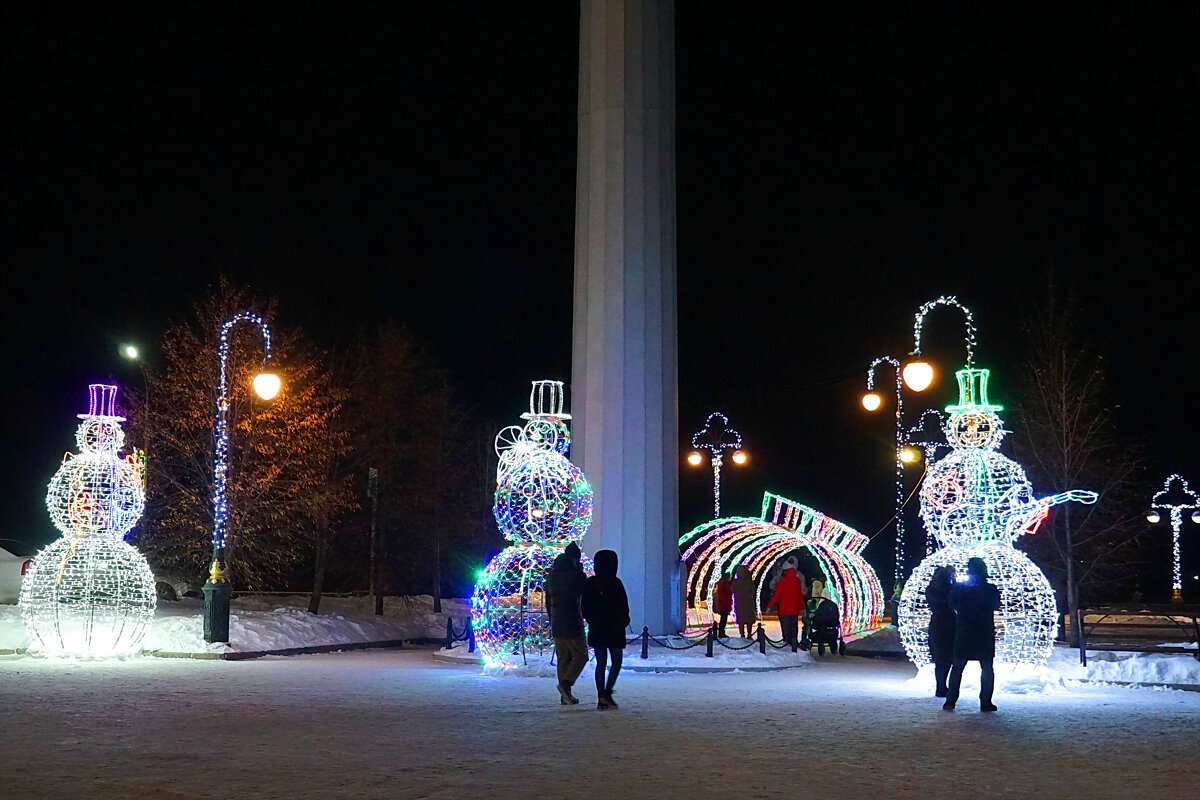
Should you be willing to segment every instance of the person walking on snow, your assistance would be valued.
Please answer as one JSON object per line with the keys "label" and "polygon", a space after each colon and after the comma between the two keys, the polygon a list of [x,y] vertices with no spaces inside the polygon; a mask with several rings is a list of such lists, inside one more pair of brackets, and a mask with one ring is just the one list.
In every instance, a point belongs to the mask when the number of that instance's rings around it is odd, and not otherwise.
{"label": "person walking on snow", "polygon": [[747,638],[753,635],[753,627],[758,617],[758,599],[757,588],[747,567],[742,566],[737,569],[732,585],[734,596],[735,610],[740,636]]}
{"label": "person walking on snow", "polygon": [[797,576],[795,567],[788,566],[783,572],[767,605],[768,610],[777,606],[782,634],[786,643],[792,646],[794,651],[798,646],[798,618],[805,606],[805,600],[802,580]]}
{"label": "person walking on snow", "polygon": [[[622,581],[617,577],[618,557],[616,551],[600,550],[594,556],[594,575],[586,580],[582,598],[582,613],[588,624],[587,642],[593,649],[596,661],[595,680],[598,696],[597,708],[601,710],[619,708],[611,696],[622,665],[624,648],[626,643],[626,629],[630,622],[628,599]],[[605,667],[610,660],[611,664],[605,681]]]}
{"label": "person walking on snow", "polygon": [[956,620],[956,615],[950,604],[950,595],[954,582],[955,570],[953,566],[939,566],[935,570],[928,586],[925,591],[926,601],[931,613],[928,629],[930,655],[935,668],[936,697],[945,698],[948,694],[948,686],[947,682],[953,661]]}
{"label": "person walking on snow", "polygon": [[733,607],[733,590],[729,573],[724,573],[715,585],[713,599],[714,606],[713,610],[717,620],[717,637],[726,638],[726,628],[728,617]]}
{"label": "person walking on snow", "polygon": [[974,557],[967,562],[968,581],[963,584],[956,584],[950,592],[950,606],[956,613],[955,633],[953,650],[954,658],[949,680],[948,694],[942,710],[953,711],[957,702],[966,662],[972,660],[980,661],[981,667],[980,709],[984,712],[994,712],[998,708],[991,702],[995,678],[993,663],[995,648],[994,612],[1001,608],[1001,596],[996,586],[988,581],[987,565],[982,558]]}
{"label": "person walking on snow", "polygon": [[573,541],[554,561],[545,580],[546,610],[550,620],[551,634],[554,639],[557,660],[558,690],[562,705],[573,705],[579,702],[571,692],[571,688],[586,664],[588,656],[581,605],[586,576],[581,566],[581,550]]}

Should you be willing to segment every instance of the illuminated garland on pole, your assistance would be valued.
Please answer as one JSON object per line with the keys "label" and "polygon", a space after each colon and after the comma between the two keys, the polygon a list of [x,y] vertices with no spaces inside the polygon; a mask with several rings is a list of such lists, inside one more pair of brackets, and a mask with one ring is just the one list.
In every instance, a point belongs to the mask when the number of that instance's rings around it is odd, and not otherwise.
{"label": "illuminated garland on pole", "polygon": [[895,581],[904,580],[906,569],[905,536],[903,515],[904,491],[902,450],[906,443],[902,421],[903,407],[901,365],[898,360],[890,356],[884,356],[874,360],[869,367],[867,375],[867,394],[862,398],[863,406],[869,411],[877,410],[881,403],[879,396],[874,393],[875,368],[885,362],[893,367],[895,379],[895,446],[894,450],[895,470],[895,512],[894,517],[896,529],[895,554]]}
{"label": "illuminated garland on pole", "polygon": [[[1200,506],[1200,498],[1191,490],[1187,481],[1180,474],[1173,474],[1165,480],[1163,487],[1152,499],[1151,508],[1169,510],[1173,536],[1172,602],[1182,603],[1182,587],[1180,535],[1183,518],[1182,510],[1189,509],[1195,510],[1191,516],[1193,522],[1200,523]],[[1165,501],[1170,492],[1173,481],[1179,481],[1181,492],[1176,496],[1187,501],[1180,503],[1169,503]],[[1147,520],[1152,523],[1157,523],[1161,517],[1154,511],[1147,515]]]}
{"label": "illuminated garland on pole", "polygon": [[987,562],[989,575],[1000,591],[1003,606],[997,614],[996,661],[1039,664],[1045,661],[1052,648],[1057,615],[1054,595],[1044,574],[1013,544],[1021,535],[1034,535],[1053,505],[1068,502],[1095,503],[1097,493],[1078,489],[1036,500],[1022,466],[996,451],[1006,431],[996,413],[1003,407],[990,404],[987,397],[988,370],[967,368],[957,372],[960,403],[946,407],[949,416],[943,427],[952,452],[930,466],[923,481],[920,497],[922,520],[943,547],[921,562],[904,588],[901,598],[899,634],[909,656],[919,667],[929,662],[928,637],[929,612],[924,593],[937,566],[953,565],[963,577],[968,558],[978,556]]}
{"label": "illuminated garland on pole", "polygon": [[973,356],[976,343],[976,331],[972,312],[954,296],[947,296],[943,295],[922,305],[915,316],[914,325],[914,348],[910,355],[918,358],[921,354],[921,338],[925,315],[940,305],[956,307],[963,312],[965,319],[965,331],[964,342],[966,350],[966,366],[969,370],[973,365]]}
{"label": "illuminated garland on pole", "polygon": [[[487,665],[549,659],[553,648],[543,589],[547,571],[570,542],[580,543],[592,520],[593,492],[583,472],[567,458],[571,438],[566,423],[571,415],[563,413],[563,383],[558,381],[534,381],[525,425],[505,428],[496,436],[496,451],[499,458],[493,513],[502,534],[511,544],[494,557],[478,575],[472,602],[472,623],[478,645]],[[590,560],[584,559],[585,572],[591,572]]]}
{"label": "illuminated garland on pole", "polygon": [[881,623],[884,600],[881,585],[874,571],[861,555],[869,540],[857,531],[810,508],[770,492],[765,492],[760,517],[732,517],[713,520],[695,528],[680,537],[681,561],[688,569],[686,592],[688,606],[695,609],[703,600],[711,610],[715,584],[721,575],[741,567],[747,568],[756,585],[756,597],[761,597],[762,585],[772,565],[792,550],[805,547],[818,560],[826,577],[826,592],[839,607],[842,631],[846,634],[876,627]]}
{"label": "illuminated garland on pole", "polygon": [[227,571],[226,549],[228,509],[226,498],[228,475],[229,432],[227,419],[229,406],[227,375],[231,329],[243,321],[259,327],[263,338],[263,370],[254,378],[254,390],[264,399],[270,400],[279,392],[280,384],[278,377],[265,371],[271,357],[270,331],[264,320],[256,314],[244,312],[237,314],[222,326],[219,341],[219,380],[215,429],[216,441],[214,456],[212,503],[213,509],[213,552],[209,579],[202,589],[205,598],[204,619],[205,642],[229,642],[229,604],[231,589]]}
{"label": "illuminated garland on pole", "polygon": [[51,520],[64,536],[39,552],[24,577],[19,600],[22,617],[34,651],[49,655],[100,657],[138,653],[156,606],[155,579],[144,557],[124,540],[144,509],[143,475],[137,454],[121,457],[124,434],[115,411],[116,386],[96,384],[90,386],[90,406],[76,432],[79,455],[68,453],[49,483],[46,500]]}
{"label": "illuminated garland on pole", "polygon": [[[714,518],[720,517],[720,475],[723,462],[723,452],[730,449],[734,450],[733,460],[737,464],[745,464],[746,454],[741,450],[742,444],[741,434],[729,426],[729,420],[723,413],[715,412],[710,414],[701,430],[696,432],[692,438],[692,445],[695,450],[704,449],[710,451],[710,462],[713,470],[714,482]],[[688,459],[694,464],[700,463],[695,458],[699,453],[695,453]],[[720,428],[714,427],[713,422],[719,418]]]}

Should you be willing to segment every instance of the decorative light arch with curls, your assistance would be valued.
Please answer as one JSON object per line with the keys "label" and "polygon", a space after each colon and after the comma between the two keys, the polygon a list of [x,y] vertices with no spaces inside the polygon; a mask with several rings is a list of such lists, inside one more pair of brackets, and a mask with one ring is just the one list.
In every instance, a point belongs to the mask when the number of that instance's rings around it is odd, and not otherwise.
{"label": "decorative light arch with curls", "polygon": [[741,566],[748,568],[756,586],[756,598],[761,597],[762,585],[772,565],[793,549],[806,548],[815,556],[827,578],[826,593],[838,604],[843,632],[848,633],[876,627],[881,623],[884,601],[881,584],[875,572],[862,556],[869,539],[857,531],[809,507],[766,491],[760,517],[731,517],[714,520],[694,528],[680,538],[681,560],[688,567],[687,596],[690,607],[703,598],[712,608],[712,596],[716,581],[721,574]]}

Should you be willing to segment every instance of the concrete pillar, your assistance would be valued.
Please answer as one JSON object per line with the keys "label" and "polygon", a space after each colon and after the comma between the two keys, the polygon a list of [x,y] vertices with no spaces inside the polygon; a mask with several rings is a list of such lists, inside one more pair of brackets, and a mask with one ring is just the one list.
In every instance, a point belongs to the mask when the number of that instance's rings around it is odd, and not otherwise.
{"label": "concrete pillar", "polygon": [[620,556],[620,573],[628,592],[634,631],[645,625],[655,634],[679,629],[681,608],[678,580],[678,428],[674,126],[674,5],[668,0],[581,0],[576,231],[572,373],[573,459],[583,468],[595,490],[595,514],[584,547],[589,553],[612,548]]}

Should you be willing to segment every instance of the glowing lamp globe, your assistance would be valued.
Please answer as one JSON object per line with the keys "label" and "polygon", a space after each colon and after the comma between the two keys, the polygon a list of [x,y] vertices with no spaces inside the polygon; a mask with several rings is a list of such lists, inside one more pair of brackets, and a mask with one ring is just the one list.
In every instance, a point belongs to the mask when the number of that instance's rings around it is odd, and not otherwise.
{"label": "glowing lamp globe", "polygon": [[253,379],[253,386],[256,393],[259,397],[265,400],[273,399],[279,393],[281,386],[281,382],[279,377],[273,373],[260,373]]}
{"label": "glowing lamp globe", "polygon": [[748,461],[748,454],[742,450],[737,450],[732,456],[733,462],[738,465],[745,465]]}
{"label": "glowing lamp globe", "polygon": [[1161,518],[1159,514],[1154,511],[1150,511],[1146,516],[1147,521],[1153,524],[1159,522]]}
{"label": "glowing lamp globe", "polygon": [[861,400],[862,405],[865,410],[872,412],[877,410],[881,407],[882,399],[877,393],[871,392],[864,395]]}
{"label": "glowing lamp globe", "polygon": [[915,448],[909,446],[905,446],[899,452],[899,457],[900,461],[906,464],[910,464],[915,462],[919,459],[919,454]]}
{"label": "glowing lamp globe", "polygon": [[692,451],[687,457],[687,462],[693,466],[699,466],[703,461],[703,455],[697,451]]}
{"label": "glowing lamp globe", "polygon": [[1200,524],[1200,511],[1195,511],[1191,516],[1192,521],[1195,523]]}
{"label": "glowing lamp globe", "polygon": [[913,391],[920,392],[928,388],[932,383],[934,376],[934,371],[931,365],[922,361],[912,361],[905,365],[902,371],[903,380],[906,386]]}
{"label": "glowing lamp globe", "polygon": [[125,357],[131,360],[136,360],[139,356],[139,351],[134,345],[127,345],[122,348],[122,352]]}

